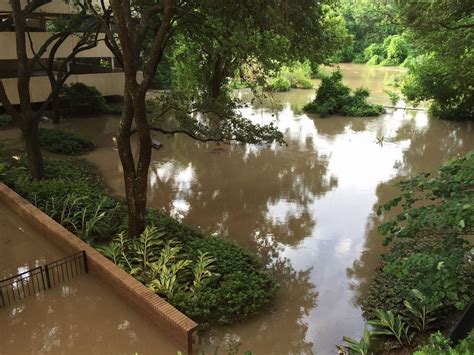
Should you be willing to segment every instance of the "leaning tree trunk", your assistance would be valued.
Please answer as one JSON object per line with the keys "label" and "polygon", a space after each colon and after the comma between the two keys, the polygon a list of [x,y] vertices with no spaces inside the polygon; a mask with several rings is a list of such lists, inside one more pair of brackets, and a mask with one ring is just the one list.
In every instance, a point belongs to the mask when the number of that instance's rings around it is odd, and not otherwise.
{"label": "leaning tree trunk", "polygon": [[24,117],[24,122],[21,128],[22,134],[24,140],[26,152],[27,154],[28,170],[31,177],[36,180],[41,180],[44,176],[44,165],[43,158],[40,147],[38,129],[39,124],[39,120],[35,117],[33,113],[28,114],[31,117]]}

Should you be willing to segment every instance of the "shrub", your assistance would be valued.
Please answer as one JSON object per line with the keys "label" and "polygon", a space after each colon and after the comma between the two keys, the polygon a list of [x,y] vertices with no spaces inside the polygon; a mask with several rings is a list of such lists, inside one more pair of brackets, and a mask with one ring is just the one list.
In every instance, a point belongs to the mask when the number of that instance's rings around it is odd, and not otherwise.
{"label": "shrub", "polygon": [[428,345],[420,346],[414,353],[414,355],[466,355],[474,353],[474,332],[471,332],[466,338],[462,340],[454,347],[452,345],[449,339],[445,338],[439,331],[430,336],[430,341]]}
{"label": "shrub", "polygon": [[386,243],[392,243],[391,249],[383,256],[381,266],[377,272],[362,305],[366,317],[371,318],[377,308],[382,308],[407,314],[402,301],[409,299],[411,289],[416,289],[423,293],[431,305],[441,305],[438,313],[445,314],[454,309],[463,309],[469,300],[474,288],[474,273],[471,262],[473,251],[462,236],[473,234],[474,218],[474,159],[474,152],[466,156],[451,162],[440,168],[437,176],[422,174],[398,184],[401,189],[401,195],[380,207],[378,214],[400,205],[403,211],[380,226],[380,233],[384,235]]}
{"label": "shrub", "polygon": [[367,102],[369,91],[363,88],[356,89],[354,92],[342,83],[342,73],[338,70],[329,76],[322,79],[321,84],[316,93],[316,98],[302,109],[307,112],[316,113],[323,117],[333,114],[340,114],[346,116],[363,117],[380,115],[385,112],[384,108],[380,105],[374,105]]}
{"label": "shrub", "polygon": [[14,120],[10,115],[4,114],[0,114],[0,129],[3,128],[5,128],[13,125],[14,124]]}
{"label": "shrub", "polygon": [[68,155],[78,155],[90,151],[94,149],[94,144],[91,142],[81,137],[76,134],[55,129],[39,128],[39,136],[40,146],[49,152]]}
{"label": "shrub", "polygon": [[94,87],[88,86],[82,83],[75,83],[70,85],[65,86],[62,92],[63,96],[62,97],[65,104],[65,110],[67,114],[89,114],[105,112],[107,111],[107,105],[105,100],[101,93]]}
{"label": "shrub", "polygon": [[[382,58],[386,55],[385,54],[384,48],[380,45],[376,43],[373,43],[365,49],[363,53],[364,57],[364,62],[368,63],[370,61],[375,57],[378,58]],[[379,63],[378,59],[377,62],[372,64],[379,64]]]}
{"label": "shrub", "polygon": [[190,259],[194,261],[199,257],[200,252],[207,253],[215,258],[214,266],[215,274],[211,277],[206,285],[193,295],[180,290],[169,299],[172,304],[203,325],[212,323],[227,324],[246,318],[255,313],[265,305],[269,303],[277,289],[277,285],[272,275],[260,262],[256,257],[244,249],[233,243],[217,237],[203,234],[155,210],[149,210],[147,220],[149,224],[156,226],[165,233],[165,240],[175,239],[183,245],[183,252]]}
{"label": "shrub", "polygon": [[270,81],[268,88],[270,91],[277,92],[283,92],[290,91],[291,87],[291,83],[287,78],[280,76],[278,76],[278,77]]}
{"label": "shrub", "polygon": [[311,80],[313,74],[313,70],[309,62],[295,62],[291,67],[283,66],[278,74],[278,76],[270,81],[268,88],[271,91],[280,92],[285,91],[289,91],[291,88],[308,89],[314,88]]}
{"label": "shrub", "polygon": [[[415,104],[427,100],[432,100],[430,108],[430,114],[441,119],[454,120],[474,120],[474,107],[472,104],[474,97],[471,80],[473,69],[469,66],[465,66],[459,65],[458,59],[451,58],[449,59],[432,54],[420,56],[410,61],[407,65],[409,72],[402,86],[402,93],[409,101]],[[474,57],[471,53],[466,52],[465,58],[460,58],[463,60],[474,62]]]}
{"label": "shrub", "polygon": [[402,64],[408,56],[409,50],[409,45],[404,35],[394,35],[387,37],[384,41],[383,46],[383,50],[386,55],[384,60],[379,64],[387,66],[394,66]]}

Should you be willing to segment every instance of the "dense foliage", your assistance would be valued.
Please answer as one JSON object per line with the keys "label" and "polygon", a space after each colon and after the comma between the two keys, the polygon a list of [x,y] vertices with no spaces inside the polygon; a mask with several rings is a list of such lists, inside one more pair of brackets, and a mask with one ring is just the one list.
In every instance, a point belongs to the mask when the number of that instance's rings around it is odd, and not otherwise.
{"label": "dense foliage", "polygon": [[383,44],[373,43],[363,50],[363,62],[372,65],[395,66],[403,64],[408,57],[410,48],[409,44],[405,36],[396,34],[398,35],[392,35],[384,39]]}
{"label": "dense foliage", "polygon": [[474,353],[474,332],[471,332],[466,338],[461,340],[456,346],[452,346],[451,342],[443,336],[440,332],[435,332],[437,333],[432,334],[430,338],[429,344],[419,347],[414,353],[414,355],[468,355]]}
{"label": "dense foliage", "polygon": [[298,62],[290,66],[283,66],[278,73],[278,75],[270,80],[267,89],[277,92],[288,91],[292,88],[305,89],[310,89],[314,87],[311,81],[313,74],[311,66],[309,62],[300,63]]}
{"label": "dense foliage", "polygon": [[66,114],[77,115],[98,113],[107,111],[107,104],[101,93],[94,87],[88,86],[82,83],[73,83],[75,84],[68,85],[63,88],[61,98],[64,104],[64,110]]}
{"label": "dense foliage", "polygon": [[50,152],[68,155],[79,155],[94,149],[94,144],[88,140],[74,133],[72,133],[55,129],[39,128],[39,136],[40,146],[44,149]]}
{"label": "dense foliage", "polygon": [[377,116],[383,114],[385,110],[382,105],[371,104],[367,102],[369,91],[364,88],[359,88],[353,91],[342,82],[342,73],[338,70],[330,75],[322,79],[321,84],[317,90],[315,99],[302,109],[307,112],[319,114],[322,118],[329,115],[338,114],[345,116],[360,117]]}
{"label": "dense foliage", "polygon": [[46,179],[34,182],[28,175],[22,160],[18,162],[4,162],[0,175],[1,180],[68,229],[90,243],[134,276],[203,326],[210,324],[228,324],[245,318],[255,313],[270,302],[276,291],[277,285],[272,275],[255,256],[233,243],[220,238],[199,232],[155,210],[148,210],[147,215],[148,228],[140,237],[131,239],[126,237],[127,216],[124,204],[106,194],[95,168],[80,160],[45,160]]}
{"label": "dense foliage", "polygon": [[461,119],[474,120],[474,113],[472,79],[474,75],[474,52],[472,46],[474,38],[473,32],[474,22],[474,9],[471,1],[457,1],[453,0],[430,2],[413,0],[404,2],[398,2],[393,6],[394,12],[398,14],[400,22],[409,29],[410,35],[419,58],[411,62],[409,66],[409,75],[402,90],[409,100],[415,101],[426,100],[433,100],[430,110],[433,115],[445,119]]}
{"label": "dense foliage", "polygon": [[[343,47],[338,54],[338,61],[344,62],[366,63],[370,61],[370,64],[380,64],[388,58],[388,47],[396,46],[392,41],[397,41],[403,32],[403,28],[399,26],[390,18],[390,14],[384,11],[378,2],[367,0],[342,0],[338,10],[343,16],[346,28],[352,39],[352,43],[348,46]],[[397,65],[402,63],[404,59],[400,58],[395,64],[391,48],[390,53],[391,60],[384,63],[384,65]]]}
{"label": "dense foliage", "polygon": [[[431,328],[443,326],[437,320],[455,309],[462,310],[469,302],[474,292],[474,272],[472,261],[474,251],[464,237],[474,234],[474,153],[470,153],[465,156],[453,161],[440,168],[438,175],[421,174],[413,178],[398,183],[402,195],[379,207],[379,213],[390,210],[398,206],[402,210],[396,216],[380,226],[380,231],[385,237],[385,243],[391,243],[391,249],[382,258],[382,262],[362,303],[365,316],[369,320],[379,317],[382,308],[405,318],[408,325],[416,332]],[[413,323],[409,321],[420,307],[414,301],[425,306],[431,313],[425,321]],[[419,296],[414,297],[413,290],[417,290]]]}

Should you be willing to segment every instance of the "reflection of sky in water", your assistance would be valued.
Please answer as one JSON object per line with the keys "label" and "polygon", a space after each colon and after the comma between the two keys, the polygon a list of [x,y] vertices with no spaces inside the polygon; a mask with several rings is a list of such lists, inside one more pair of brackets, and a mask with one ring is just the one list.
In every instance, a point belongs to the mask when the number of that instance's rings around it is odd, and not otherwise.
{"label": "reflection of sky in water", "polygon": [[172,186],[176,197],[172,202],[172,207],[169,214],[176,218],[183,218],[188,212],[190,208],[190,204],[187,200],[191,194],[191,190],[195,177],[194,169],[191,162],[186,166],[182,166],[178,163],[169,161],[167,162],[156,162],[150,173],[149,179],[152,186],[157,186],[158,190],[160,187],[160,183],[167,183],[172,182]]}
{"label": "reflection of sky in water", "polygon": [[[262,236],[256,229],[254,237],[265,243],[273,242],[277,244],[280,258],[288,258],[295,271],[310,271],[310,280],[316,287],[318,293],[317,306],[299,321],[307,324],[306,341],[315,344],[316,351],[331,351],[342,335],[357,337],[363,320],[360,309],[353,305],[353,292],[348,286],[346,271],[363,250],[367,223],[377,201],[376,189],[380,183],[389,181],[400,173],[399,167],[405,151],[411,147],[410,134],[422,132],[427,129],[429,122],[425,112],[392,110],[382,117],[351,120],[339,117],[323,119],[315,119],[305,114],[294,115],[290,104],[285,104],[276,116],[267,108],[241,108],[242,115],[259,124],[275,123],[280,131],[284,132],[288,147],[273,146],[269,147],[245,146],[241,157],[246,163],[250,157],[256,158],[269,149],[289,155],[304,152],[309,157],[327,161],[326,172],[321,178],[331,189],[320,196],[306,189],[303,175],[292,176],[293,190],[308,195],[304,205],[283,195],[276,199],[268,199],[266,206],[265,219],[269,225],[284,227],[293,220],[298,221],[306,211],[315,223],[307,236],[301,236],[295,245],[282,243],[278,236],[271,233]],[[172,159],[164,162],[156,162],[150,177],[152,185],[168,184],[174,191],[169,212],[176,217],[183,218],[190,212],[193,195],[200,192],[193,190],[193,185],[206,184],[197,180],[196,172],[192,163],[182,164]],[[228,219],[225,215],[213,230],[224,230]],[[210,195],[213,200],[220,196],[220,190],[214,189]],[[281,170],[274,179],[285,179],[285,172]],[[320,347],[321,339],[325,339],[324,347]],[[328,184],[333,177],[337,184]],[[237,333],[226,333],[233,336],[238,337]],[[405,130],[407,134],[400,135],[401,130]],[[289,166],[291,174],[295,167]]]}

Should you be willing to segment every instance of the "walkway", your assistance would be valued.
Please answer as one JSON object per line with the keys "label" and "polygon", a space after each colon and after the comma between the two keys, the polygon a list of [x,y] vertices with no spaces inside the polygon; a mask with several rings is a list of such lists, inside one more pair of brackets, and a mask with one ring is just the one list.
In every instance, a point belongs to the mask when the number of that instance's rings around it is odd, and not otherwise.
{"label": "walkway", "polygon": [[[113,293],[106,288],[91,274],[81,276],[67,283],[25,300],[7,308],[0,308],[0,354],[78,354],[143,354],[177,355],[177,348],[161,335],[151,323],[142,317]],[[65,256],[62,252],[47,241],[0,203],[0,279]]]}

